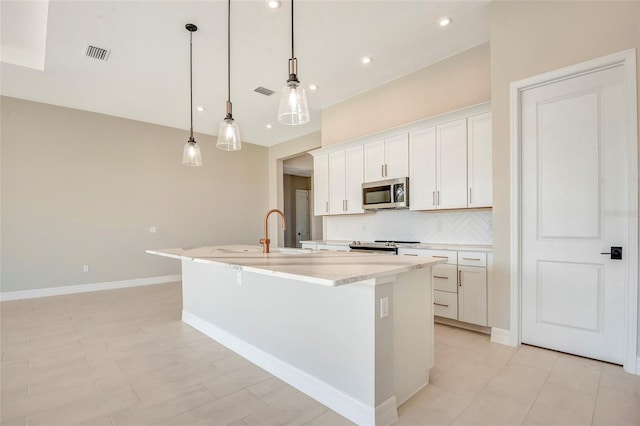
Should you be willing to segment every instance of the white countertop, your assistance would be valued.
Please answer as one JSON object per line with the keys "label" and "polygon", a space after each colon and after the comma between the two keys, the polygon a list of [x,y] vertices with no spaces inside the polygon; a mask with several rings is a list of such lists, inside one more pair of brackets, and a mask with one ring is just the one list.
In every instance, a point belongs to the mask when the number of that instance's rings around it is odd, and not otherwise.
{"label": "white countertop", "polygon": [[[466,244],[431,243],[418,243],[404,244],[400,243],[396,245],[400,248],[428,249],[445,250],[472,251],[480,251],[489,252],[493,251],[493,247],[490,245]],[[301,243],[325,244],[334,245],[343,245],[348,246],[353,240],[309,240],[307,241],[301,241]]]}
{"label": "white countertop", "polygon": [[423,268],[446,261],[442,259],[437,259],[430,257],[411,257],[352,252],[313,251],[301,249],[272,248],[272,253],[262,254],[262,246],[242,245],[227,245],[225,246],[210,246],[191,248],[176,248],[145,251],[151,254],[226,267],[243,271],[258,273],[303,281],[311,283],[332,286],[342,285],[369,279],[383,277]]}

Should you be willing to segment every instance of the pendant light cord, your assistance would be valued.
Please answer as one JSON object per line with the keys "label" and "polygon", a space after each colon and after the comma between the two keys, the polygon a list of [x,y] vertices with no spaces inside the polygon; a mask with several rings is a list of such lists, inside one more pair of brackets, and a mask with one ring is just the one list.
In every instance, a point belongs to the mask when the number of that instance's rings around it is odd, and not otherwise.
{"label": "pendant light cord", "polygon": [[231,0],[228,0],[228,52],[228,102],[230,102],[230,79],[231,81],[230,74],[230,10]]}
{"label": "pendant light cord", "polygon": [[291,7],[291,59],[295,58],[294,51],[294,0],[291,1],[292,4]]}
{"label": "pendant light cord", "polygon": [[193,88],[192,79],[193,81],[192,74],[192,37],[193,33],[194,32],[190,31],[190,125],[191,123],[190,132],[190,141],[193,140],[193,93],[192,86]]}

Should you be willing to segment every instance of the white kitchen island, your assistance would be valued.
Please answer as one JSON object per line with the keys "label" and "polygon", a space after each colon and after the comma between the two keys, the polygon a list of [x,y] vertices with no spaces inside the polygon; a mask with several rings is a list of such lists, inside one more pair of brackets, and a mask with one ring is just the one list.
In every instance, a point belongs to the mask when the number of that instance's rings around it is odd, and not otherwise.
{"label": "white kitchen island", "polygon": [[386,426],[397,420],[397,407],[429,382],[429,370],[433,364],[433,328],[431,266],[443,260],[433,258],[334,252],[314,252],[297,249],[274,249],[272,253],[263,254],[261,246],[233,245],[183,249],[149,250],[148,253],[182,260],[183,311],[182,320],[244,357],[358,424]]}

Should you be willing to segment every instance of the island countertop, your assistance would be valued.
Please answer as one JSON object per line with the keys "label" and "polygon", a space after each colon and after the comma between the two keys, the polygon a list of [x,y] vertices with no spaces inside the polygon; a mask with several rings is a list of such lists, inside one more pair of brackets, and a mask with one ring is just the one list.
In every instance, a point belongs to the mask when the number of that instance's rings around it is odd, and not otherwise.
{"label": "island countertop", "polygon": [[446,260],[429,257],[419,257],[399,256],[365,253],[316,251],[301,249],[273,248],[271,253],[262,254],[262,246],[244,245],[225,245],[223,246],[206,246],[202,247],[147,250],[146,253],[202,263],[209,263],[234,269],[292,279],[329,286],[337,286],[370,279],[394,275],[413,270],[428,267]]}

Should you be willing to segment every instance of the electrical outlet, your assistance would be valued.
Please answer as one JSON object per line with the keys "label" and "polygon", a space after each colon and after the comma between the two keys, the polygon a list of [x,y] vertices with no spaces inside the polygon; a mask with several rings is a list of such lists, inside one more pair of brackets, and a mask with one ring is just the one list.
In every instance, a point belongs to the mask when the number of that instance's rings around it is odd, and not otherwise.
{"label": "electrical outlet", "polygon": [[436,224],[436,231],[438,232],[442,232],[443,228],[443,226],[442,221],[437,221]]}
{"label": "electrical outlet", "polygon": [[389,314],[389,304],[388,297],[384,297],[380,299],[380,318],[384,318],[388,316]]}
{"label": "electrical outlet", "polygon": [[242,276],[241,272],[237,272],[237,276],[236,281],[237,279],[237,285],[240,286],[242,285]]}
{"label": "electrical outlet", "polygon": [[89,265],[83,265],[83,272],[85,273],[89,272]]}
{"label": "electrical outlet", "polygon": [[149,229],[149,233],[153,234],[157,232],[157,228],[154,226],[150,226]]}

